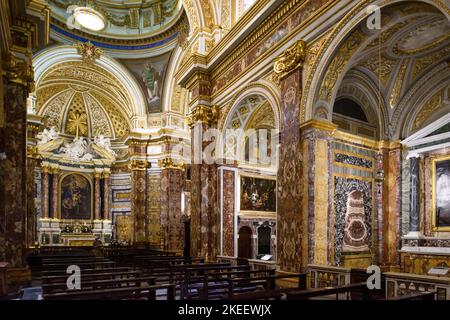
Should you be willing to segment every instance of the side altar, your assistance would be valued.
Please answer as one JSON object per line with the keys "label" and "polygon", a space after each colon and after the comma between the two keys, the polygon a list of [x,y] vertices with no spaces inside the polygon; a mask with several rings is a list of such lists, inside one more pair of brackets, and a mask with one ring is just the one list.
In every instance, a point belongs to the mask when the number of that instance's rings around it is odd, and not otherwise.
{"label": "side altar", "polygon": [[38,136],[37,151],[40,161],[42,181],[41,202],[41,213],[38,224],[38,237],[40,245],[55,246],[91,246],[97,238],[107,245],[112,239],[112,227],[109,210],[110,182],[111,167],[115,159],[116,154],[111,148],[110,140],[101,135],[92,140],[77,135],[72,141],[62,136],[53,128],[43,130]]}

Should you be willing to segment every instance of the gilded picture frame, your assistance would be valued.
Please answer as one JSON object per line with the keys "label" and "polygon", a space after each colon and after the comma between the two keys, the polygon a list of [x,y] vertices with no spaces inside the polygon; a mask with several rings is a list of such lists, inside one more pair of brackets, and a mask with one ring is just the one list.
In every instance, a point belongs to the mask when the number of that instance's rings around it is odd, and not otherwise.
{"label": "gilded picture frame", "polygon": [[66,173],[62,175],[59,177],[58,192],[58,215],[60,220],[63,221],[77,220],[81,221],[85,221],[88,219],[79,219],[63,218],[62,215],[62,188],[65,177],[66,178],[70,176],[77,175],[81,176],[87,180],[89,184],[90,199],[89,204],[90,211],[89,220],[93,222],[94,214],[94,185],[91,176],[83,173],[77,172],[69,172],[71,173]]}
{"label": "gilded picture frame", "polygon": [[[276,213],[276,205],[277,207],[276,200],[277,202],[276,195],[276,190],[277,182],[276,178],[272,176],[260,175],[253,175],[248,173],[246,174],[239,174],[239,194],[238,198],[239,204],[239,214],[250,215],[266,216],[273,217]],[[256,210],[247,206],[243,203],[243,193],[245,192],[243,189],[243,180],[250,180],[255,179],[265,181],[270,181],[273,185],[273,195],[272,195],[274,202],[271,206],[271,210]]]}
{"label": "gilded picture frame", "polygon": [[441,232],[450,232],[450,200],[443,197],[443,194],[450,194],[450,157],[448,154],[447,156],[433,159],[432,162],[432,204],[431,202],[432,210],[432,231]]}

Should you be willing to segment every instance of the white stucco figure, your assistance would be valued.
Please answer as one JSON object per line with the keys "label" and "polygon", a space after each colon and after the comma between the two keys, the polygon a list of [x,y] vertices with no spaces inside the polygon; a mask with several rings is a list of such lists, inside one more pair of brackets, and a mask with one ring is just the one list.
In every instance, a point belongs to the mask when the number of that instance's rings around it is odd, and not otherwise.
{"label": "white stucco figure", "polygon": [[115,151],[111,148],[111,140],[103,135],[99,135],[94,138],[94,143],[98,146],[104,149],[109,152],[109,153],[115,157],[116,155]]}
{"label": "white stucco figure", "polygon": [[39,140],[37,144],[40,145],[47,143],[56,139],[59,137],[59,133],[53,126],[48,129],[44,129],[43,132],[39,133],[37,136],[37,137]]}
{"label": "white stucco figure", "polygon": [[90,161],[93,159],[93,155],[89,151],[89,147],[87,141],[83,138],[75,138],[72,143],[65,143],[63,148],[61,146],[60,152],[63,156],[66,159],[78,162],[81,161]]}

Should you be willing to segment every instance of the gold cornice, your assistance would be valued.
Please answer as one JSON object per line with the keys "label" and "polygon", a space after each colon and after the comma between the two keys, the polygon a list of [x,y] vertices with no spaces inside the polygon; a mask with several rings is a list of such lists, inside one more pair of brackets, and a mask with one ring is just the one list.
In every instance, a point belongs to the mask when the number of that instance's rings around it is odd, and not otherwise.
{"label": "gold cornice", "polygon": [[391,150],[404,148],[399,140],[392,141],[386,140],[376,140],[368,138],[363,137],[353,134],[339,130],[336,130],[333,136],[336,140],[337,139],[341,140],[347,143],[357,144],[373,150],[383,149],[387,149]]}
{"label": "gold cornice", "polygon": [[[183,20],[182,15],[177,18],[178,19],[173,25],[166,30],[160,33],[154,35],[150,35],[142,38],[126,39],[109,38],[109,37],[91,34],[86,33],[79,30],[75,29],[68,31],[70,33],[74,35],[79,36],[91,41],[95,41],[113,45],[143,45],[155,43],[168,38],[173,35],[178,31],[179,27]],[[61,29],[66,30],[66,24],[53,17],[51,19],[51,23],[55,25]],[[172,40],[177,42],[177,39]]]}
{"label": "gold cornice", "polygon": [[380,141],[375,140],[368,138],[363,137],[346,132],[340,131],[341,130],[336,130],[333,136],[335,139],[339,139],[346,142],[361,145],[371,149],[378,149]]}
{"label": "gold cornice", "polygon": [[300,128],[303,132],[303,130],[316,129],[329,132],[331,133],[335,133],[337,129],[337,125],[328,121],[315,119],[314,119],[307,121],[300,125]]}
{"label": "gold cornice", "polygon": [[392,150],[395,149],[403,149],[403,145],[402,145],[400,140],[391,141],[385,140],[380,140],[379,143],[378,147],[380,148]]}
{"label": "gold cornice", "polygon": [[[303,1],[299,0],[288,0],[290,1],[285,1],[279,6],[266,18],[259,24],[258,28],[255,28],[252,32],[239,46],[241,49],[245,46],[245,50],[251,47],[255,41],[259,41],[263,35],[273,30],[276,23],[284,18],[286,14],[292,14],[295,7]],[[208,56],[208,61],[211,61],[215,57],[219,55],[221,50],[222,50],[228,45],[232,44],[238,36],[240,34],[244,31],[248,23],[256,17],[260,16],[263,9],[270,1],[264,0],[255,3],[237,22],[231,29],[210,52]],[[250,40],[248,44],[246,39]]]}
{"label": "gold cornice", "polygon": [[149,168],[151,167],[151,163],[146,160],[142,160],[134,159],[133,161],[132,159],[128,165],[128,168],[133,171],[144,171]]}
{"label": "gold cornice", "polygon": [[205,123],[209,125],[211,125],[217,122],[219,118],[220,112],[220,110],[218,106],[211,106],[197,105],[191,112],[188,116],[187,119],[187,123],[190,128],[193,128],[194,124],[198,122]]}
{"label": "gold cornice", "polygon": [[184,170],[185,165],[184,164],[182,161],[176,161],[170,157],[168,157],[160,160],[158,160],[158,165],[163,169],[175,169]]}
{"label": "gold cornice", "polygon": [[206,56],[198,53],[192,53],[189,57],[184,64],[179,67],[177,73],[176,71],[175,77],[176,81],[183,87],[189,88],[190,84],[195,78],[199,73],[209,76],[207,69],[207,60]]}
{"label": "gold cornice", "polygon": [[[214,79],[224,73],[229,69],[234,62],[238,60],[250,50],[257,43],[276,27],[297,11],[302,10],[303,6],[309,2],[303,2],[296,8],[287,15],[277,16],[270,16],[259,25],[264,25],[264,27],[259,28],[248,36],[240,45],[229,54],[211,70],[211,79]],[[246,73],[263,60],[272,55],[277,48],[281,47],[290,41],[301,31],[323,15],[328,9],[336,4],[339,0],[330,0],[329,3],[319,8],[314,14],[303,21],[297,26],[277,44],[260,56],[250,64],[239,74],[241,75]],[[212,94],[213,98],[223,92],[237,82],[236,81],[243,76],[237,76],[230,81],[216,92]],[[267,26],[263,24],[271,24]]]}
{"label": "gold cornice", "polygon": [[280,80],[284,78],[297,69],[302,69],[306,56],[306,44],[303,40],[299,40],[290,47],[283,52],[280,56],[275,59],[274,64],[274,72],[279,76]]}
{"label": "gold cornice", "polygon": [[16,57],[10,52],[3,61],[3,65],[2,76],[4,76],[12,82],[18,84],[25,86],[29,92],[33,92],[35,89],[34,75],[34,71],[32,65]]}
{"label": "gold cornice", "polygon": [[27,12],[28,12],[33,16],[38,16],[42,21],[43,19],[43,24],[44,30],[40,30],[44,35],[44,44],[47,45],[50,41],[50,21],[51,9],[47,2],[43,0],[28,0],[27,3]]}

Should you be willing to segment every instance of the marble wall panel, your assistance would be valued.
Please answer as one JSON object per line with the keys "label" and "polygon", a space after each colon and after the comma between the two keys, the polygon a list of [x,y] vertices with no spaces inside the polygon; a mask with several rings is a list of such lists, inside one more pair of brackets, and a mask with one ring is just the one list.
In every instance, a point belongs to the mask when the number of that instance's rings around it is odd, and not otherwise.
{"label": "marble wall panel", "polygon": [[136,242],[145,242],[147,238],[146,236],[147,232],[146,227],[147,223],[146,222],[147,215],[146,204],[146,197],[147,181],[146,170],[133,170],[131,174],[132,189],[131,204],[131,210],[133,217],[133,232],[134,230],[133,241]]}
{"label": "marble wall panel", "polygon": [[163,169],[161,175],[161,223],[167,250],[175,250],[182,251],[184,247],[184,227],[183,218],[181,210],[181,198],[184,182],[184,174],[183,170],[175,169]]}
{"label": "marble wall panel", "polygon": [[373,233],[373,224],[372,226],[374,212],[373,209],[373,182],[369,181],[365,181],[355,178],[351,178],[336,176],[334,178],[334,249],[334,261],[335,265],[340,265],[343,245],[345,221],[345,217],[347,210],[347,205],[348,197],[351,192],[356,190],[361,192],[363,196],[364,213],[365,217],[365,222],[368,232],[368,240],[369,248],[372,248],[373,241],[372,237]]}
{"label": "marble wall panel", "polygon": [[26,100],[28,93],[25,87],[8,81],[3,78],[0,81],[4,81],[4,89],[3,104],[5,112],[5,125],[2,134],[3,138],[1,151],[5,153],[6,158],[0,161],[0,181],[3,198],[0,204],[0,242],[0,254],[1,260],[10,263],[10,267],[22,267],[25,265],[24,254],[24,250],[26,246],[26,240],[25,221],[27,213],[27,187],[26,182],[27,178],[26,167]]}
{"label": "marble wall panel", "polygon": [[[191,220],[190,224],[191,244],[191,255],[204,257],[209,260],[214,260],[219,252],[219,231],[220,226],[218,198],[217,194],[218,188],[218,176],[216,164],[207,164],[194,158],[191,167]],[[210,141],[203,141],[198,138],[204,135],[207,130],[211,128],[208,124],[198,122],[191,131],[192,143],[191,142],[192,156],[196,156],[196,150],[204,150],[208,145]]]}
{"label": "marble wall panel", "polygon": [[149,172],[148,177],[147,202],[147,207],[149,219],[148,228],[149,241],[153,244],[161,244],[162,240],[161,215],[162,192],[161,185],[161,172]]}
{"label": "marble wall panel", "polygon": [[223,209],[223,255],[228,256],[234,256],[234,231],[235,203],[235,192],[237,192],[235,189],[235,172],[228,170],[223,170],[223,177],[222,175],[223,183],[223,197],[222,201]]}
{"label": "marble wall panel", "polygon": [[302,164],[300,143],[299,108],[302,88],[301,83],[301,78],[302,74],[301,70],[296,70],[281,81],[281,94],[282,98],[281,111],[281,117],[279,163],[277,178],[277,183],[279,187],[277,191],[278,237],[277,251],[278,263],[282,271],[298,272],[304,258],[301,248],[303,239],[307,234],[302,229],[302,222],[301,197],[302,193],[301,174]]}

